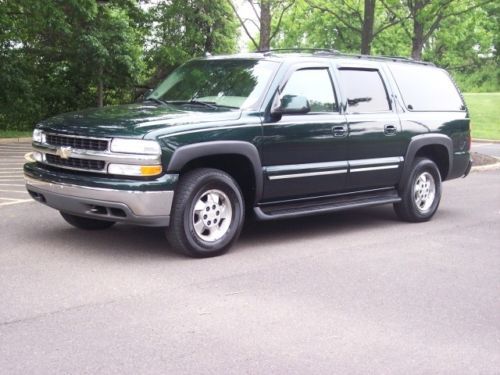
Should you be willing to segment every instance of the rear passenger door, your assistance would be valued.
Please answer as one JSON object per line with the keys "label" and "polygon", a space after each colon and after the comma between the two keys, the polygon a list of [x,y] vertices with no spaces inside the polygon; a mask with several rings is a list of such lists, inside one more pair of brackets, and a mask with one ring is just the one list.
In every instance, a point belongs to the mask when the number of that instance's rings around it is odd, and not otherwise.
{"label": "rear passenger door", "polygon": [[339,67],[338,73],[348,126],[348,152],[349,174],[347,184],[348,190],[360,190],[392,186],[398,182],[403,163],[402,150],[402,138],[400,121],[392,103],[392,96],[383,78],[385,74],[377,68],[367,67]]}

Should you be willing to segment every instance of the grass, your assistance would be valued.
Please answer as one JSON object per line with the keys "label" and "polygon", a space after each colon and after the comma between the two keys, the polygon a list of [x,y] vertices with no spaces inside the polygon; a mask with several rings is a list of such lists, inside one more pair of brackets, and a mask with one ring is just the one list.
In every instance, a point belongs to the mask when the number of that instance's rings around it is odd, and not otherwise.
{"label": "grass", "polygon": [[32,132],[30,131],[24,131],[6,130],[0,130],[0,138],[15,138],[30,137],[32,136]]}
{"label": "grass", "polygon": [[473,138],[497,140],[500,140],[500,93],[465,93],[464,97],[470,112],[471,120],[472,134]]}

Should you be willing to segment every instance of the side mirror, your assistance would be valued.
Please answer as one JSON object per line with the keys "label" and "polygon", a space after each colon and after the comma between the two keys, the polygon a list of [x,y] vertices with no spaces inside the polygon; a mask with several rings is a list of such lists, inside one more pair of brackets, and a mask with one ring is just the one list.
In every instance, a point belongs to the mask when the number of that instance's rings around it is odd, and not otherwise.
{"label": "side mirror", "polygon": [[272,110],[272,114],[307,114],[311,109],[307,98],[303,96],[295,95],[283,95],[279,101],[279,105],[273,106]]}

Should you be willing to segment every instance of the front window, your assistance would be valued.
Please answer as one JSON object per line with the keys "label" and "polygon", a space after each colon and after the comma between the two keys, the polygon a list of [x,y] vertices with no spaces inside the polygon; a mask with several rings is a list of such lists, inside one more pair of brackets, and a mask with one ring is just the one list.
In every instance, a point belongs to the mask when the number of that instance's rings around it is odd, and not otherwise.
{"label": "front window", "polygon": [[212,107],[216,109],[232,108],[236,109],[249,108],[257,103],[279,63],[252,59],[229,59],[221,60],[215,59],[213,60],[193,60],[181,66],[168,76],[151,94],[148,99],[160,101],[170,104]]}

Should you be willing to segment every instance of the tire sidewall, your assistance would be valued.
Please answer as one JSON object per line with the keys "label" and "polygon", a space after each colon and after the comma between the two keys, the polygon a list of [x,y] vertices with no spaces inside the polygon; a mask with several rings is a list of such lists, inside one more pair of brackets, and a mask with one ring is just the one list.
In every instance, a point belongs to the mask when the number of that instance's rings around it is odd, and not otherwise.
{"label": "tire sidewall", "polygon": [[[409,179],[407,187],[406,197],[411,208],[412,214],[421,221],[429,220],[434,215],[438,208],[440,203],[442,190],[441,185],[441,176],[439,170],[434,162],[428,159],[421,159],[416,162]],[[417,178],[424,172],[430,173],[434,179],[435,185],[435,195],[434,200],[431,206],[427,211],[423,212],[419,210],[413,198],[414,194],[414,186]]]}
{"label": "tire sidewall", "polygon": [[[241,231],[244,218],[244,208],[242,195],[238,186],[229,176],[214,173],[201,177],[193,190],[190,194],[183,212],[183,226],[185,239],[188,243],[189,247],[204,256],[217,255],[226,251],[238,237]],[[212,189],[216,189],[220,190],[226,194],[231,202],[232,210],[232,219],[229,227],[226,233],[219,239],[212,242],[204,241],[198,237],[193,226],[192,215],[195,205],[198,200],[206,191]]]}

